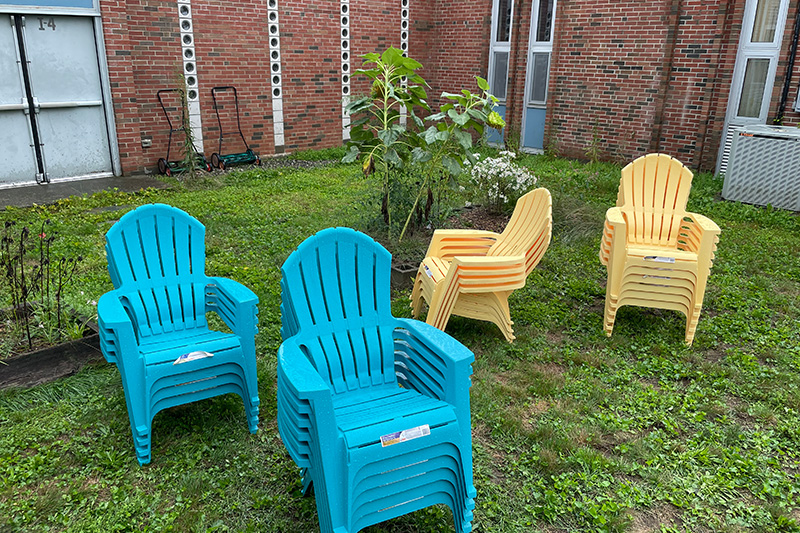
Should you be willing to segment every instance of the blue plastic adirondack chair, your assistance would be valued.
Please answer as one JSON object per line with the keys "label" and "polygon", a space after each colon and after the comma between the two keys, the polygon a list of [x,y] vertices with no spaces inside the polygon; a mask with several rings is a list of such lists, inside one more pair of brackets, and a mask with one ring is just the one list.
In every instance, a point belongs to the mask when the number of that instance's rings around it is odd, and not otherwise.
{"label": "blue plastic adirondack chair", "polygon": [[[205,276],[205,227],[181,210],[162,204],[141,206],[125,215],[106,233],[106,248],[109,272],[115,289],[103,295],[98,303],[98,318],[102,351],[107,361],[116,364],[121,374],[137,459],[141,465],[151,461],[151,427],[153,418],[160,410],[228,393],[235,393],[242,396],[250,432],[257,432],[259,402],[257,384],[254,337],[257,332],[257,297],[251,290],[232,280]],[[206,320],[207,311],[216,312],[231,329],[232,334],[210,330]]]}
{"label": "blue plastic adirondack chair", "polygon": [[346,228],[330,228],[310,237],[287,259],[282,269],[282,343],[278,355],[278,426],[283,442],[302,474],[305,493],[313,482],[321,532],[326,533],[354,533],[370,525],[442,502],[452,508],[456,532],[470,532],[474,505],[469,395],[473,353],[442,331],[419,321],[393,318],[390,308],[390,254],[370,237]]}

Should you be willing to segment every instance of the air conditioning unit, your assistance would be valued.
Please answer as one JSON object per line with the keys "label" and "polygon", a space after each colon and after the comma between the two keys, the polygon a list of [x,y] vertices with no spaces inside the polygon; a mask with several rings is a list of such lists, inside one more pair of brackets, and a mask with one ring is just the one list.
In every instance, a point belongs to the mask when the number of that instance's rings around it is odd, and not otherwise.
{"label": "air conditioning unit", "polygon": [[754,125],[740,128],[734,132],[731,148],[726,170],[722,195],[724,199],[759,205],[768,205],[789,210],[800,211],[800,128],[782,126]]}

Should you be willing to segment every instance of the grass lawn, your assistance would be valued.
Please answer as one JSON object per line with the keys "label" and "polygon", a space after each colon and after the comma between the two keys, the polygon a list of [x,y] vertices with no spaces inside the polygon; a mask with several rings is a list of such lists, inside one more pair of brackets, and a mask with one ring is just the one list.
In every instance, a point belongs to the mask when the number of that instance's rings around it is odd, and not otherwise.
{"label": "grass lawn", "polygon": [[[522,158],[554,196],[554,237],[545,258],[510,302],[517,340],[509,345],[494,325],[454,317],[446,330],[475,352],[472,410],[476,499],[474,530],[503,532],[610,531],[650,532],[755,531],[800,531],[800,219],[792,213],[720,201],[721,182],[708,175],[696,175],[688,209],[708,216],[721,226],[720,242],[693,347],[683,345],[685,317],[674,312],[625,307],[619,313],[612,338],[601,331],[606,276],[597,256],[605,210],[615,203],[620,167],[609,164],[586,164],[539,155]],[[338,225],[369,229],[379,207],[368,202],[368,187],[357,165],[336,164],[313,169],[277,169],[239,172],[166,190],[129,194],[106,192],[45,206],[0,212],[0,224],[11,219],[32,223],[49,218],[62,236],[60,246],[85,257],[71,301],[80,312],[93,313],[91,302],[110,289],[102,237],[124,211],[144,203],[163,202],[181,208],[200,220],[207,228],[207,274],[234,278],[252,288],[260,297],[257,345],[262,423],[257,435],[249,435],[240,398],[230,395],[160,412],[153,421],[153,463],[142,468],[136,464],[120,377],[114,365],[100,364],[49,385],[0,393],[0,531],[133,531],[318,531],[314,499],[300,497],[300,478],[279,438],[276,425],[276,352],[280,342],[280,265],[303,239],[322,228]],[[452,515],[445,507],[434,507],[369,528],[368,532],[438,532],[452,529]],[[396,316],[410,316],[409,291],[394,293],[393,309]]]}

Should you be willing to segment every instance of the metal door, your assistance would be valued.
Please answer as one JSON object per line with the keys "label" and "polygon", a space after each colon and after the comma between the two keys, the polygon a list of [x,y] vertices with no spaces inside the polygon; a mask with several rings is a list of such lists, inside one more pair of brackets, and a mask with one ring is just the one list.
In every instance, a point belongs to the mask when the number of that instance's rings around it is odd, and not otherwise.
{"label": "metal door", "polygon": [[527,73],[524,98],[525,102],[521,138],[522,149],[527,152],[542,152],[544,147],[544,135],[550,64],[553,42],[553,23],[555,19],[556,0],[534,0],[532,4],[531,31],[529,40]]}
{"label": "metal door", "polygon": [[[12,100],[20,101],[20,88],[24,96],[21,100],[27,130],[22,130],[18,109],[10,109],[1,116],[0,139],[11,137],[18,148],[13,173],[0,169],[0,183],[33,181],[34,176],[38,182],[56,181],[60,179],[94,174],[111,175],[112,163],[93,19],[89,17],[65,16],[11,15],[13,47],[0,49],[0,65],[5,73],[10,56],[15,53],[17,62],[12,80],[0,81],[0,102]],[[31,159],[25,160],[21,144],[28,141],[27,154]],[[1,47],[9,40],[0,32]]]}
{"label": "metal door", "polygon": [[0,186],[18,182],[31,181],[38,173],[36,159],[31,136],[30,118],[27,113],[29,107],[23,81],[22,72],[19,67],[17,39],[14,23],[14,17],[11,16],[11,25],[5,24],[0,25],[0,143],[3,153],[0,169]]}

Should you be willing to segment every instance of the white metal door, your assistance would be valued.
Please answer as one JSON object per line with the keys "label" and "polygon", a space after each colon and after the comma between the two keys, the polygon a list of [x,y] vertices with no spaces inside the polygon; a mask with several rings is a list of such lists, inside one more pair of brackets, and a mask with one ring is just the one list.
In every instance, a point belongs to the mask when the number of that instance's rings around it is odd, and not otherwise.
{"label": "white metal door", "polygon": [[[5,48],[10,41],[0,31],[0,67],[8,73],[10,57],[14,56],[13,76],[2,76],[0,83],[0,103],[11,101],[22,104],[23,110],[14,109],[0,114],[0,143],[10,138],[17,146],[13,170],[0,168],[0,185],[18,182],[45,182],[86,175],[111,175],[112,164],[93,17],[66,16],[12,15],[12,48]],[[19,114],[26,120],[20,122]],[[25,143],[27,151],[21,149]]]}
{"label": "white metal door", "polygon": [[13,17],[0,17],[0,144],[3,154],[3,163],[0,167],[0,186],[19,182],[32,181],[37,174],[36,157],[31,136],[30,118],[27,113],[28,104],[22,74],[19,64],[16,30]]}
{"label": "white metal door", "polygon": [[766,123],[778,61],[788,8],[788,0],[747,0],[727,111],[724,133],[717,160],[717,173],[724,173],[727,169],[728,159],[734,130],[742,126]]}
{"label": "white metal door", "polygon": [[533,0],[532,5],[531,29],[529,42],[527,72],[524,97],[525,103],[522,126],[521,141],[522,149],[531,152],[542,152],[544,147],[544,133],[546,114],[546,105],[549,80],[550,62],[553,45],[553,30],[556,7],[556,0]]}

